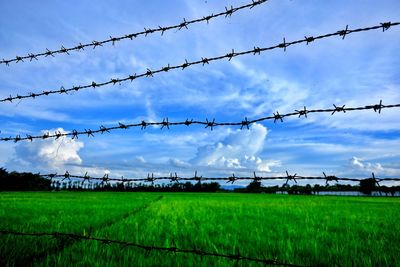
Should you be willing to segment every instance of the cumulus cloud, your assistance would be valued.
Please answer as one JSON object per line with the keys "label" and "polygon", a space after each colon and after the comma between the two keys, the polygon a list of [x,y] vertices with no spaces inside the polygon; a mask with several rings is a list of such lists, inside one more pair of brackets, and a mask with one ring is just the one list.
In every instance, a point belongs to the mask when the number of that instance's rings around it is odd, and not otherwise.
{"label": "cumulus cloud", "polygon": [[259,157],[253,156],[246,156],[245,156],[243,161],[242,159],[242,165],[248,167],[246,168],[257,170],[263,172],[271,172],[271,168],[273,167],[280,166],[280,161],[274,160],[263,160]]}
{"label": "cumulus cloud", "polygon": [[[11,164],[15,166],[18,169],[24,168],[22,169],[36,170],[45,169],[49,171],[63,171],[66,169],[66,165],[78,165],[82,164],[82,159],[79,154],[79,152],[84,146],[84,142],[63,137],[56,140],[52,138],[40,140],[35,140],[35,142],[21,142],[15,146],[15,157],[11,159]],[[42,134],[50,132],[60,131],[62,134],[67,132],[61,128],[56,129],[42,131]]]}
{"label": "cumulus cloud", "polygon": [[[371,173],[375,173],[375,175],[381,178],[390,177],[397,177],[400,173],[400,165],[397,163],[385,163],[383,166],[382,164],[377,162],[375,163],[369,162],[364,159],[362,159],[357,157],[353,157],[350,161],[350,166],[354,174],[361,175],[370,175]],[[396,185],[399,183],[388,183],[388,185]]]}
{"label": "cumulus cloud", "polygon": [[356,157],[352,157],[351,161],[351,165],[354,169],[362,171],[371,172],[383,172],[384,170],[384,169],[380,163],[376,163],[364,162],[365,161],[361,159]]}
{"label": "cumulus cloud", "polygon": [[238,130],[230,132],[223,140],[213,144],[199,147],[196,155],[190,162],[196,165],[221,168],[238,169],[243,169],[245,168],[265,172],[269,172],[271,167],[278,165],[280,162],[261,159],[258,155],[262,152],[267,134],[268,133],[267,128],[259,124],[253,124],[249,131]]}

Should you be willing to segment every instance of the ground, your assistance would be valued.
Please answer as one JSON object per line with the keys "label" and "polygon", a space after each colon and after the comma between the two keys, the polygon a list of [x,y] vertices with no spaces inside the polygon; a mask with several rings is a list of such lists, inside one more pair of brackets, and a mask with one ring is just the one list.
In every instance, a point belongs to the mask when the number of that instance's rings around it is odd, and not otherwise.
{"label": "ground", "polygon": [[[297,265],[318,266],[399,266],[400,245],[400,198],[370,197],[299,196],[277,195],[221,193],[210,194],[198,193],[122,193],[78,192],[0,192],[0,230],[13,230],[23,232],[60,232],[133,242],[144,245],[195,249],[224,254],[237,254],[262,259],[267,258]],[[83,241],[65,238],[0,235],[0,266],[137,266],[241,266],[259,266],[259,264],[246,261],[234,261],[222,258],[181,253],[167,253],[93,241]]]}

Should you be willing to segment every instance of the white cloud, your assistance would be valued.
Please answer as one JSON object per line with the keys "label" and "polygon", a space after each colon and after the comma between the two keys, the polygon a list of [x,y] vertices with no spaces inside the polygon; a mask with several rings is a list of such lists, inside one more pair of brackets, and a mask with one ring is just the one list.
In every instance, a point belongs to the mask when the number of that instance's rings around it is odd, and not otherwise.
{"label": "white cloud", "polygon": [[382,164],[377,162],[373,163],[357,157],[353,157],[350,161],[350,165],[353,170],[353,171],[358,172],[363,174],[367,174],[374,173],[378,176],[391,176],[400,175],[400,165],[388,166],[387,167],[382,165]]}
{"label": "white cloud", "polygon": [[356,157],[353,157],[351,161],[351,165],[357,168],[361,168],[362,169],[364,168],[364,164],[361,161],[361,160]]}
{"label": "white cloud", "polygon": [[281,165],[280,161],[274,160],[263,160],[259,157],[253,156],[245,156],[244,160],[242,160],[242,164],[248,168],[251,169],[257,170],[263,172],[271,172],[271,168],[274,167],[280,166]]}
{"label": "white cloud", "polygon": [[[11,159],[11,164],[18,169],[27,169],[31,171],[43,169],[50,171],[65,171],[67,165],[78,165],[82,164],[82,160],[78,152],[84,147],[84,143],[80,141],[71,139],[64,137],[57,139],[52,139],[36,140],[33,142],[21,142],[15,146],[15,158]],[[65,129],[59,128],[54,130],[42,131],[42,133],[59,131],[62,133],[66,133]]]}
{"label": "white cloud", "polygon": [[199,147],[196,155],[190,162],[196,165],[221,168],[236,169],[251,169],[264,172],[269,172],[271,167],[280,164],[276,161],[263,160],[258,156],[262,151],[264,147],[264,143],[268,132],[266,128],[259,124],[253,124],[249,130],[239,130],[233,131],[221,141],[219,141],[213,144]]}

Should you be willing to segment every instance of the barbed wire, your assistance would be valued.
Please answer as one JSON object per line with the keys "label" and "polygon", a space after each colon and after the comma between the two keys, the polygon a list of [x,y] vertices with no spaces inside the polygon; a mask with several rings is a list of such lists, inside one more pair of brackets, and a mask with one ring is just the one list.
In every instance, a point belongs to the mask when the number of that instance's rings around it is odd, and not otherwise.
{"label": "barbed wire", "polygon": [[37,60],[41,57],[46,57],[53,56],[57,54],[65,54],[70,55],[69,52],[76,51],[82,51],[86,48],[92,47],[94,49],[102,46],[105,44],[110,43],[114,46],[118,42],[125,40],[133,40],[133,39],[143,35],[147,37],[149,35],[155,33],[161,33],[161,35],[168,31],[176,29],[177,30],[188,29],[189,25],[202,22],[208,22],[215,18],[220,17],[230,18],[234,13],[243,9],[252,8],[263,3],[267,2],[269,0],[252,0],[252,2],[248,4],[242,6],[236,7],[231,6],[229,7],[225,7],[225,11],[215,14],[208,15],[201,18],[187,21],[184,17],[183,21],[178,24],[171,26],[163,26],[165,27],[158,26],[158,28],[144,28],[144,30],[139,32],[127,34],[123,36],[115,37],[110,36],[109,38],[102,41],[97,41],[95,40],[90,43],[82,44],[80,43],[74,47],[66,48],[62,45],[60,49],[56,50],[52,50],[46,49],[47,51],[35,54],[31,53],[24,56],[16,56],[14,59],[0,60],[0,64],[4,64],[8,66],[11,63],[16,63],[23,62],[28,59],[30,61]]}
{"label": "barbed wire", "polygon": [[27,134],[25,138],[18,134],[14,137],[1,137],[0,141],[11,141],[15,142],[24,141],[32,141],[36,139],[42,139],[55,138],[56,140],[62,137],[70,137],[77,140],[79,135],[87,135],[87,137],[93,137],[97,134],[109,133],[111,131],[119,129],[128,129],[134,127],[139,127],[143,130],[150,126],[161,126],[161,129],[169,129],[173,126],[183,126],[200,125],[204,126],[212,131],[215,127],[224,126],[240,126],[240,129],[249,129],[249,126],[255,123],[269,120],[273,120],[275,122],[283,122],[283,119],[287,117],[298,116],[298,118],[303,117],[307,118],[310,113],[331,113],[331,115],[355,111],[373,110],[375,112],[381,113],[382,109],[395,108],[399,108],[400,104],[387,105],[383,105],[381,99],[379,104],[370,105],[358,107],[351,107],[333,105],[333,108],[308,110],[305,106],[301,109],[287,114],[280,114],[278,111],[271,116],[263,117],[252,120],[248,120],[246,116],[244,120],[237,122],[216,122],[215,118],[211,120],[207,119],[204,121],[196,121],[192,119],[178,122],[170,122],[168,118],[164,118],[163,121],[155,122],[147,122],[143,120],[139,123],[129,124],[124,124],[119,122],[117,126],[106,127],[102,125],[96,130],[86,129],[83,131],[72,130],[71,132],[65,132],[57,131],[53,133],[47,132],[42,135],[31,136]]}
{"label": "barbed wire", "polygon": [[354,182],[359,182],[367,180],[373,181],[380,188],[380,182],[396,181],[400,181],[400,178],[377,178],[373,172],[371,177],[363,178],[357,178],[339,177],[332,175],[326,175],[325,171],[322,176],[301,176],[296,174],[292,175],[287,171],[285,176],[258,176],[255,171],[252,176],[235,176],[235,173],[228,177],[208,177],[198,176],[197,172],[196,170],[193,177],[179,177],[176,172],[174,174],[170,173],[170,176],[154,176],[154,173],[148,174],[147,178],[110,178],[107,173],[102,177],[90,177],[87,172],[83,175],[72,175],[67,171],[63,174],[54,173],[50,174],[39,174],[42,178],[51,179],[49,180],[58,179],[72,181],[72,179],[77,179],[81,180],[81,186],[86,182],[91,184],[91,181],[101,181],[101,185],[107,184],[110,182],[132,183],[145,182],[152,183],[162,180],[168,180],[171,182],[186,182],[190,181],[203,182],[207,181],[220,182],[224,182],[233,184],[237,181],[255,181],[257,182],[273,180],[285,180],[284,186],[288,185],[290,181],[297,183],[298,180],[324,180],[327,186],[329,182],[334,182],[339,183],[339,181]]}
{"label": "barbed wire", "polygon": [[233,48],[228,54],[209,58],[203,57],[199,60],[190,62],[186,59],[184,63],[178,65],[172,66],[170,64],[157,70],[148,69],[144,72],[140,74],[135,74],[122,78],[113,78],[108,81],[99,83],[94,81],[90,84],[79,86],[73,86],[70,88],[66,88],[62,86],[57,90],[50,90],[34,93],[29,93],[25,95],[21,95],[11,96],[1,99],[0,102],[11,102],[14,100],[20,100],[28,98],[34,99],[38,97],[51,95],[52,94],[68,94],[68,92],[75,92],[86,89],[104,87],[102,86],[120,84],[123,82],[131,81],[145,77],[152,77],[156,74],[176,69],[181,69],[183,70],[191,66],[202,64],[203,66],[217,60],[228,59],[229,61],[236,57],[246,55],[248,54],[259,55],[263,52],[276,49],[282,49],[285,51],[290,46],[304,43],[308,44],[315,41],[335,36],[341,36],[343,40],[348,35],[353,33],[362,32],[379,29],[382,29],[384,33],[391,27],[400,25],[400,22],[385,22],[375,26],[350,30],[347,25],[344,30],[340,30],[333,33],[330,33],[313,37],[313,36],[308,37],[306,36],[302,39],[290,42],[287,42],[285,38],[283,38],[283,42],[279,44],[264,48],[256,47],[250,50],[239,52],[235,52]]}
{"label": "barbed wire", "polygon": [[206,256],[223,258],[235,261],[237,262],[242,261],[246,261],[258,263],[266,265],[292,266],[292,267],[301,265],[295,265],[295,264],[280,262],[276,259],[267,259],[265,256],[263,259],[246,256],[242,255],[239,251],[235,254],[225,254],[214,252],[205,251],[197,248],[193,249],[189,249],[179,248],[175,245],[168,247],[145,245],[140,244],[127,241],[119,240],[115,240],[107,238],[102,238],[94,237],[86,235],[81,235],[72,233],[50,232],[46,232],[30,233],[11,230],[0,230],[0,234],[5,235],[21,236],[42,237],[51,237],[59,240],[65,238],[77,241],[96,241],[102,244],[107,245],[111,244],[120,245],[122,248],[133,247],[141,249],[147,252],[155,251],[164,252],[176,255],[177,253],[198,255],[202,257]]}

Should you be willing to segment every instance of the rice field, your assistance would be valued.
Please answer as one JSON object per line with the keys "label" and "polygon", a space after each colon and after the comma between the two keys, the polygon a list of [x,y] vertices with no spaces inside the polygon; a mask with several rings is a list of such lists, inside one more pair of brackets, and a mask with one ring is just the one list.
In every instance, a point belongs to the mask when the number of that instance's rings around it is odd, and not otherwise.
{"label": "rice field", "polygon": [[[225,254],[238,254],[260,259],[267,258],[297,265],[316,266],[400,266],[400,198],[368,197],[306,196],[221,193],[210,194],[198,193],[156,193],[72,192],[0,192],[0,230],[12,230],[24,232],[63,232],[133,242],[145,245],[196,249]],[[0,235],[0,266],[236,266],[259,266],[259,264],[246,261],[234,261],[227,259],[189,254],[152,251],[93,241],[84,241],[59,238]]]}

